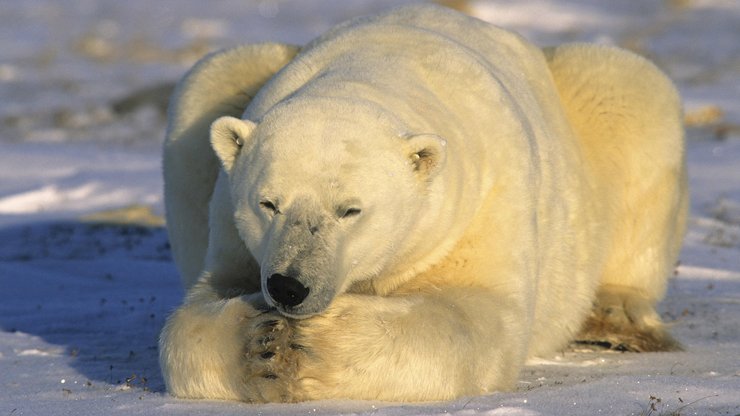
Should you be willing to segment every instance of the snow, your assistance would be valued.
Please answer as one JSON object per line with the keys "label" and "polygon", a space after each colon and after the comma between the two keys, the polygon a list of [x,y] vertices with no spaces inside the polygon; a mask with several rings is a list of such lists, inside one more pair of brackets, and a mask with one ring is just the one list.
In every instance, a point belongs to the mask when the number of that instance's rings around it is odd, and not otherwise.
{"label": "snow", "polygon": [[[36,0],[31,2],[0,1],[0,328],[0,415],[125,414],[230,414],[519,415],[740,414],[740,70],[740,4],[734,0],[649,0],[634,2],[583,0],[535,1],[449,1],[482,18],[516,30],[542,46],[567,41],[590,41],[622,45],[652,58],[677,82],[686,106],[692,215],[681,262],[660,310],[685,348],[685,352],[646,354],[616,353],[572,349],[527,363],[516,390],[440,403],[411,404],[335,401],[295,404],[248,405],[243,403],[179,400],[165,394],[157,363],[157,336],[167,314],[178,305],[183,295],[159,218],[163,212],[160,171],[160,145],[164,130],[163,95],[196,58],[210,50],[239,43],[272,40],[303,44],[336,22],[404,2],[387,0],[307,1],[252,0],[196,1]],[[104,223],[111,220],[127,222],[121,226]]]}

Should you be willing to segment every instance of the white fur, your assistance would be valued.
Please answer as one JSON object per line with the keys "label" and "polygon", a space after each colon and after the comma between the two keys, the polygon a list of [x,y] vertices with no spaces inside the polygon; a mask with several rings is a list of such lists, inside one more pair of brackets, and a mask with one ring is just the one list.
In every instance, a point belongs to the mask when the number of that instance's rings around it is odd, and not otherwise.
{"label": "white fur", "polygon": [[[205,58],[183,79],[173,102],[165,151],[165,190],[168,224],[175,258],[189,292],[184,304],[169,319],[161,337],[161,364],[169,391],[176,396],[254,401],[292,401],[337,398],[400,400],[440,400],[512,387],[525,358],[555,351],[571,340],[590,311],[597,291],[612,294],[641,329],[663,330],[653,306],[663,296],[666,278],[676,260],[685,224],[687,199],[679,100],[673,86],[652,64],[630,53],[610,47],[570,44],[543,52],[515,34],[439,7],[415,6],[342,24],[300,50],[275,44],[240,47]],[[276,274],[296,276],[310,291],[304,302],[292,307],[275,300],[266,283]],[[212,122],[210,143],[221,164],[220,173],[208,148],[208,127]]]}

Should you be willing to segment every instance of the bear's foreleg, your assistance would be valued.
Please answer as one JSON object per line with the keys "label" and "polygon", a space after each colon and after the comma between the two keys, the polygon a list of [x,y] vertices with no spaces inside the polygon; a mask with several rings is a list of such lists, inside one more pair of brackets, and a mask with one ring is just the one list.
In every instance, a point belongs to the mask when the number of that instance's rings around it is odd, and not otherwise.
{"label": "bear's foreleg", "polygon": [[265,313],[266,306],[260,293],[225,299],[217,295],[209,284],[201,281],[189,292],[187,301],[169,317],[160,337],[160,364],[168,391],[174,396],[185,398],[244,400],[249,396],[244,377],[247,371],[244,355],[245,336],[256,318]]}
{"label": "bear's foreleg", "polygon": [[245,357],[250,362],[245,366],[251,373],[245,375],[249,400],[266,401],[299,401],[340,398],[399,401],[443,400],[513,387],[525,357],[527,334],[523,304],[515,299],[503,297],[479,288],[448,289],[434,293],[386,297],[359,295],[343,295],[337,298],[325,313],[304,320],[291,320],[273,312],[260,316],[251,327]]}

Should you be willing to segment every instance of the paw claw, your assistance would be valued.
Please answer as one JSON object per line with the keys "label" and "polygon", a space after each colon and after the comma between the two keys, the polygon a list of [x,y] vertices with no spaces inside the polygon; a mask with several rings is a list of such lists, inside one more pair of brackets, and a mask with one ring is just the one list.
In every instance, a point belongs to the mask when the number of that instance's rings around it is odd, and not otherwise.
{"label": "paw claw", "polygon": [[276,328],[280,324],[280,320],[272,319],[274,320],[270,320],[264,321],[262,322],[257,325],[258,328]]}
{"label": "paw claw", "polygon": [[256,341],[257,344],[262,347],[267,347],[267,346],[275,341],[275,337],[268,335],[258,338]]}

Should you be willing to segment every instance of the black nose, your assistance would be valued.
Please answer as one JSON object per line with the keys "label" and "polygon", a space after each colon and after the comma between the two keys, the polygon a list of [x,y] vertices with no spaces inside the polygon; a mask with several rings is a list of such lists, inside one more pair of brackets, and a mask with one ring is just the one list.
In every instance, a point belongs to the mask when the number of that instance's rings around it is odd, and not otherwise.
{"label": "black nose", "polygon": [[273,274],[267,281],[267,291],[273,300],[283,306],[287,306],[292,307],[301,304],[309,294],[309,289],[296,279],[292,277],[286,276],[279,274]]}

